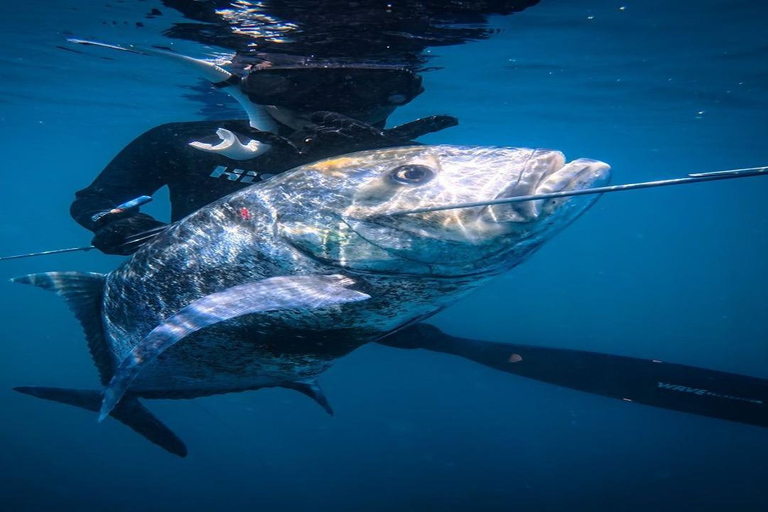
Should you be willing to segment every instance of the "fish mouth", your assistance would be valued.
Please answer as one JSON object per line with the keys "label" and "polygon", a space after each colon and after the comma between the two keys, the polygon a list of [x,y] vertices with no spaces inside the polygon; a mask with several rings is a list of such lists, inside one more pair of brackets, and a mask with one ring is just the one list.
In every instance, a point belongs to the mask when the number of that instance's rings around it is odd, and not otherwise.
{"label": "fish mouth", "polygon": [[[519,173],[516,180],[504,189],[495,199],[503,199],[585,189],[606,185],[610,180],[610,166],[603,162],[591,159],[581,158],[566,163],[565,157],[562,152],[546,149],[536,149],[531,154],[523,171]],[[528,223],[553,213],[562,204],[571,198],[533,200],[517,203],[493,205],[485,207],[483,217],[488,221],[502,223],[512,222],[517,223]]]}

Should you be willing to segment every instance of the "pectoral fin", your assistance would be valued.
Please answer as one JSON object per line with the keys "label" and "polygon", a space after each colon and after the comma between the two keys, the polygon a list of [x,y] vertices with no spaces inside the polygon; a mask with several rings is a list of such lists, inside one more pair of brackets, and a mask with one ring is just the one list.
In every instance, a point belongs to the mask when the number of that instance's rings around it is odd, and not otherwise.
{"label": "pectoral fin", "polygon": [[317,308],[369,299],[369,295],[346,288],[354,281],[341,275],[322,276],[297,276],[268,278],[257,282],[237,286],[200,298],[182,309],[148,334],[121,363],[105,391],[99,421],[103,420],[115,406],[143,367],[173,345],[196,331],[223,321],[248,314],[286,309]]}

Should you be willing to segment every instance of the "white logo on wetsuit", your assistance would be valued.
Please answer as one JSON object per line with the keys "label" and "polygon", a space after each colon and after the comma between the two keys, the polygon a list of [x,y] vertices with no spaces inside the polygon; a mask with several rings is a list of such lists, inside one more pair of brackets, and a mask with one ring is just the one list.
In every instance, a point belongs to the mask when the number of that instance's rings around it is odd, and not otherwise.
{"label": "white logo on wetsuit", "polygon": [[260,175],[255,171],[248,171],[236,168],[229,168],[225,166],[217,166],[210,175],[209,177],[216,178],[225,177],[230,181],[238,181],[242,183],[253,183],[257,181],[263,181],[272,177],[274,175],[265,173]]}

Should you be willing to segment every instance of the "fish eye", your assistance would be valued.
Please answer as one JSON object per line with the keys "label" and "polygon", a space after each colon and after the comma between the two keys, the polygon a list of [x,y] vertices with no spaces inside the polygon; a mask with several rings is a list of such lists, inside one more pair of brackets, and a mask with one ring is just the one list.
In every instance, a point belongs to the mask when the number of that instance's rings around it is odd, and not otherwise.
{"label": "fish eye", "polygon": [[391,170],[391,175],[392,179],[397,182],[412,185],[421,185],[431,180],[435,174],[433,170],[429,166],[410,164],[397,167]]}

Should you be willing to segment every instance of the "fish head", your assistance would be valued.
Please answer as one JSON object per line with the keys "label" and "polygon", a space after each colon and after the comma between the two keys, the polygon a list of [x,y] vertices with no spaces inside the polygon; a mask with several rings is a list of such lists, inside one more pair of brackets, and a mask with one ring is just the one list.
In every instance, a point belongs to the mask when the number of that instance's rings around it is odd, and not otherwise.
{"label": "fish head", "polygon": [[274,184],[291,204],[281,206],[280,233],[301,251],[349,270],[453,276],[500,273],[520,263],[554,234],[572,222],[596,200],[597,196],[566,197],[509,204],[486,205],[402,215],[397,212],[420,208],[442,206],[588,188],[606,184],[610,176],[608,164],[595,160],[579,159],[567,163],[562,152],[546,149],[437,145],[382,149],[350,154],[301,167]]}

